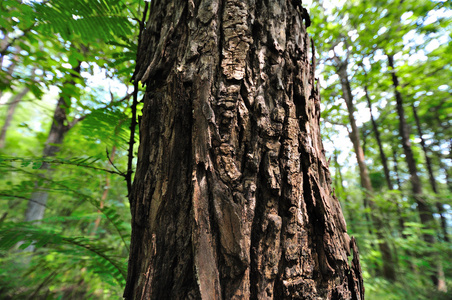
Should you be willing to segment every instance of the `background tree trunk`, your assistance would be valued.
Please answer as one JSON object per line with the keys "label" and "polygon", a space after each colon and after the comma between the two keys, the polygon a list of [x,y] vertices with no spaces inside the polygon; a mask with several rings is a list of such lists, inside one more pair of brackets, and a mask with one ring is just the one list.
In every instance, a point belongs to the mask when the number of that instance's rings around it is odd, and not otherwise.
{"label": "background tree trunk", "polygon": [[374,200],[374,192],[366,163],[363,149],[361,145],[360,131],[358,129],[354,115],[355,109],[347,70],[348,64],[347,60],[341,61],[335,54],[334,59],[336,63],[336,70],[341,82],[342,94],[346,104],[351,130],[349,130],[349,136],[354,148],[356,158],[358,163],[361,185],[365,191],[365,200],[369,205],[371,211],[370,214],[373,225],[372,227],[376,229],[376,233],[378,240],[378,247],[382,256],[383,266],[383,276],[389,280],[396,280],[396,275],[391,250],[386,238],[383,233],[384,224],[380,215],[379,209]]}
{"label": "background tree trunk", "polygon": [[[131,196],[132,234],[127,285],[123,296],[128,299],[363,299],[363,285],[355,240],[349,238],[338,200],[332,193],[330,176],[319,132],[320,107],[318,89],[314,80],[315,61],[304,23],[310,23],[306,10],[300,6],[300,1],[250,1],[228,0],[178,1],[152,1],[148,22],[142,36],[134,79],[147,84],[140,127],[140,142],[136,175]],[[355,256],[350,266],[347,260],[352,248]]]}
{"label": "background tree trunk", "polygon": [[[53,157],[60,149],[66,134],[73,125],[69,123],[68,117],[70,106],[70,100],[65,99],[64,95],[61,95],[55,108],[51,126],[43,151],[43,157]],[[47,183],[46,179],[52,178],[50,164],[44,161],[39,169],[42,170],[40,175],[43,180],[36,181],[34,190],[32,193],[27,205],[27,209],[25,213],[25,221],[38,221],[43,219],[48,197],[48,192],[46,188]],[[80,73],[80,68],[81,62],[79,62],[78,66],[73,67],[74,74],[71,76],[75,76]],[[34,251],[34,245],[30,245],[24,250],[30,252]],[[75,84],[74,80],[66,83],[67,84]]]}
{"label": "background tree trunk", "polygon": [[372,126],[378,146],[381,161],[384,171],[386,183],[389,190],[393,190],[393,185],[390,177],[390,173],[389,169],[386,155],[384,152],[383,145],[382,143],[378,126],[373,116],[372,105],[370,97],[368,92],[368,88],[365,84],[364,88],[366,100],[368,104],[369,108],[369,110]]}
{"label": "background tree trunk", "polygon": [[16,109],[18,105],[25,95],[29,92],[29,88],[25,86],[19,93],[12,97],[10,102],[7,104],[8,108],[5,120],[0,132],[0,148],[4,148],[6,140],[6,134],[9,127],[13,119],[14,114]]}
{"label": "background tree trunk", "polygon": [[[418,134],[424,155],[429,176],[429,181],[432,189],[438,198],[439,194],[435,177],[433,173],[433,169],[432,164],[430,157],[428,153],[427,146],[425,140],[423,136],[421,124],[418,116],[416,107],[412,103],[412,108],[413,114],[416,124]],[[449,239],[447,231],[447,221],[445,216],[445,212],[443,204],[437,198],[435,204],[440,217],[440,222],[444,241],[449,242]]]}
{"label": "background tree trunk", "polygon": [[[393,160],[393,165],[395,176],[397,187],[397,189],[401,194],[403,198],[403,190],[401,184],[402,184],[400,178],[398,168],[397,152],[396,148],[392,148]],[[405,219],[403,211],[399,202],[397,204],[398,209],[399,217],[399,225],[401,236],[405,238],[406,236],[403,232],[405,228]]]}
{"label": "background tree trunk", "polygon": [[[431,228],[434,223],[434,218],[430,209],[423,198],[422,191],[422,185],[417,170],[416,162],[411,148],[410,135],[409,129],[405,119],[405,115],[403,105],[403,100],[399,90],[398,78],[395,72],[393,59],[393,55],[388,55],[388,60],[395,92],[397,111],[399,118],[399,130],[405,155],[405,159],[408,166],[413,195],[417,205],[421,221],[422,224],[428,228]],[[424,237],[425,241],[429,243],[434,243],[434,236],[430,234],[425,234]]]}
{"label": "background tree trunk", "polygon": [[[387,55],[395,94],[397,111],[399,119],[399,130],[405,155],[405,159],[408,166],[412,188],[413,196],[415,200],[420,217],[421,222],[427,229],[434,228],[435,220],[431,210],[424,198],[423,194],[421,181],[418,175],[416,163],[411,147],[409,127],[405,119],[405,114],[403,104],[403,99],[399,89],[400,89],[397,75],[395,71],[393,55]],[[444,274],[441,263],[437,262],[438,273],[431,276],[433,283],[437,286],[439,291],[448,291],[445,283]],[[432,245],[435,243],[435,237],[429,233],[424,233],[423,237],[426,243]]]}

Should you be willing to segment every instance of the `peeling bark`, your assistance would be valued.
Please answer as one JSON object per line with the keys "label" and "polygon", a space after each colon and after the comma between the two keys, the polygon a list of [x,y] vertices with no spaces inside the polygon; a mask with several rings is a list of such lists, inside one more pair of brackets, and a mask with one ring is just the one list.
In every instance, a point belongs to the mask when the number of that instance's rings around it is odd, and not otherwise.
{"label": "peeling bark", "polygon": [[[318,86],[314,79],[315,60],[303,19],[307,13],[294,1],[259,1],[219,0],[185,1],[151,1],[150,15],[142,37],[134,79],[146,83],[136,174],[131,195],[132,235],[127,283],[124,295],[125,299],[363,299],[364,292],[356,242],[348,237],[339,202],[332,193],[330,175],[319,133],[320,105]],[[352,248],[354,255],[352,265],[347,262]]]}

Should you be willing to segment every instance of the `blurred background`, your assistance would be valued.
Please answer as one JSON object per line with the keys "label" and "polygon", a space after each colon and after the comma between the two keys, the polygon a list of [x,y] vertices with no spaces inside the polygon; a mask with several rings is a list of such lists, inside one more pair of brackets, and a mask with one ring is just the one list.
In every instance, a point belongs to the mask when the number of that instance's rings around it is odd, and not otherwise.
{"label": "blurred background", "polygon": [[[131,137],[131,120],[140,106],[134,107],[134,90],[139,100],[141,91],[130,82],[133,71],[144,0],[62,0],[40,1],[1,0],[0,8],[0,299],[120,299],[124,288],[130,236],[130,215],[127,197],[131,171],[135,162],[128,159],[129,145],[138,140],[137,130]],[[302,1],[313,21],[308,29],[316,48],[317,77],[321,88],[322,105],[321,127],[335,193],[340,200],[350,234],[358,239],[367,299],[451,299],[452,279],[452,244],[450,240],[452,203],[452,5],[451,1],[417,0],[350,0],[346,1]]]}

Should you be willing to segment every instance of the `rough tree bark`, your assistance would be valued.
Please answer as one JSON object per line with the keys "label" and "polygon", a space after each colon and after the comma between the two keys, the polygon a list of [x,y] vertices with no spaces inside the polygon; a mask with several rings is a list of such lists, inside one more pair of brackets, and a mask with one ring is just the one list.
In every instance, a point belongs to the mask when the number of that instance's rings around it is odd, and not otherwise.
{"label": "rough tree bark", "polygon": [[371,220],[374,226],[378,240],[378,247],[382,256],[383,266],[383,276],[389,280],[395,280],[396,276],[393,256],[389,245],[386,238],[383,233],[384,224],[378,213],[378,208],[374,201],[374,192],[366,163],[363,149],[361,145],[360,131],[358,129],[354,115],[355,109],[347,70],[348,64],[348,59],[342,61],[335,53],[334,58],[336,70],[341,83],[342,95],[346,104],[351,130],[349,130],[349,136],[353,146],[358,164],[361,182],[361,185],[366,192],[365,199],[369,205],[370,209]]}
{"label": "rough tree bark", "polygon": [[[314,78],[315,61],[305,26],[310,23],[308,14],[299,1],[208,0],[194,1],[152,1],[148,20],[141,39],[134,79],[146,83],[136,174],[131,195],[132,233],[128,275],[124,298],[129,299],[363,299],[363,286],[356,244],[348,235],[339,202],[332,193],[330,175],[319,133],[319,93]],[[355,257],[350,265],[347,257],[352,250]]]}

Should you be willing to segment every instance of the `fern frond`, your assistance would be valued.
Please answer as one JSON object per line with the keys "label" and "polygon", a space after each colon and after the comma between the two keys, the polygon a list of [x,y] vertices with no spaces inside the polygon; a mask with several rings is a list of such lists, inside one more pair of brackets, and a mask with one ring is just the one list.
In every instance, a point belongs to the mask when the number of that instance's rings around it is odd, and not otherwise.
{"label": "fern frond", "polygon": [[[10,250],[20,243],[20,248],[23,249],[33,243],[38,248],[46,247],[51,248],[60,253],[67,253],[68,250],[73,256],[75,248],[83,249],[83,251],[91,253],[97,265],[103,266],[96,271],[112,275],[119,284],[124,285],[126,276],[126,263],[118,260],[109,254],[112,249],[106,245],[84,237],[68,237],[61,234],[50,227],[43,225],[37,226],[31,223],[3,223],[0,227],[0,250]],[[70,249],[60,246],[62,245],[68,246]]]}
{"label": "fern frond", "polygon": [[92,165],[101,159],[100,158],[91,156],[81,157],[74,157],[66,159],[65,158],[49,157],[20,157],[0,156],[0,164],[6,162],[20,162],[22,167],[27,167],[31,164],[33,169],[37,169],[44,163],[52,165],[71,165],[80,167],[87,168],[118,175],[124,176],[125,172],[116,171],[110,170],[95,166]]}
{"label": "fern frond", "polygon": [[105,142],[113,143],[124,148],[127,146],[130,132],[129,128],[130,124],[130,117],[125,114],[122,110],[114,107],[106,109],[104,108],[94,110],[86,117],[80,125],[81,132],[87,139],[94,140],[100,139]]}
{"label": "fern frond", "polygon": [[36,12],[36,16],[39,25],[43,31],[52,34],[58,33],[66,40],[72,40],[76,37],[80,37],[84,42],[95,42],[98,40],[108,41],[131,35],[133,26],[128,17],[124,13],[128,8],[120,1],[84,0],[73,0],[69,1],[63,0],[53,0],[48,2],[38,3],[35,2],[31,4],[34,8]]}
{"label": "fern frond", "polygon": [[[55,187],[59,188],[67,194],[71,194],[75,197],[88,202],[104,215],[113,227],[118,234],[126,249],[129,251],[129,245],[128,241],[130,236],[130,228],[125,227],[125,223],[115,208],[111,206],[101,207],[99,200],[96,199],[87,194],[73,188],[68,185],[49,178],[44,178],[40,177],[40,180],[44,180]],[[26,174],[30,176],[34,176],[35,174],[26,170],[23,168],[19,168],[12,166],[8,166],[10,169]],[[7,169],[3,165],[2,168]]]}

